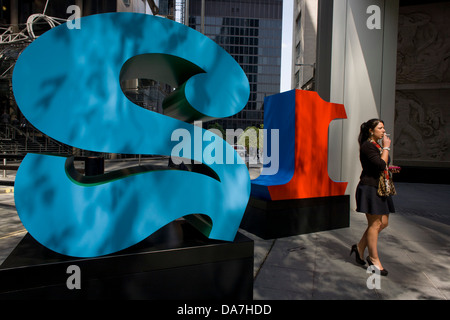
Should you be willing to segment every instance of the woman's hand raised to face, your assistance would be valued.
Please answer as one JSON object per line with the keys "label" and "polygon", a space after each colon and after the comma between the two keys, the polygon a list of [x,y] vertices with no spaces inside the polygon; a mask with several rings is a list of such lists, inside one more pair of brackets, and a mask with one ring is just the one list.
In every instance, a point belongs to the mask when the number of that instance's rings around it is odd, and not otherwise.
{"label": "woman's hand raised to face", "polygon": [[389,148],[391,144],[391,139],[385,134],[384,134],[382,139],[382,143],[383,147]]}

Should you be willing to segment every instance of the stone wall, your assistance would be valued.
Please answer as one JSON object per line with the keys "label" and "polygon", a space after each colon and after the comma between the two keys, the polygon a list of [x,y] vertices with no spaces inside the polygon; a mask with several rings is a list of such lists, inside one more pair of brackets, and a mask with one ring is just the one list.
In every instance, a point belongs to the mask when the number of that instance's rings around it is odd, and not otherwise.
{"label": "stone wall", "polygon": [[450,2],[400,7],[398,35],[397,74],[394,133],[394,154],[395,164],[409,166],[438,167],[450,167],[450,18]]}

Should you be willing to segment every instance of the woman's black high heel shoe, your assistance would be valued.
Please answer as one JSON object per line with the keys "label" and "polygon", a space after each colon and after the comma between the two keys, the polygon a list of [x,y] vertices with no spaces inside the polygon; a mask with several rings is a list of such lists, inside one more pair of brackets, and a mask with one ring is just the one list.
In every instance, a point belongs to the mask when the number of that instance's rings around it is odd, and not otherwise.
{"label": "woman's black high heel shoe", "polygon": [[[382,276],[386,276],[388,275],[388,271],[387,270],[383,268],[382,270],[380,269],[376,266],[375,267],[380,270],[380,275]],[[369,265],[370,266],[374,265],[371,260],[369,256],[366,259]]]}
{"label": "woman's black high heel shoe", "polygon": [[350,256],[351,256],[354,251],[355,253],[355,258],[357,263],[361,265],[365,265],[366,263],[362,258],[361,260],[358,250],[356,243],[355,245],[353,245],[351,249]]}

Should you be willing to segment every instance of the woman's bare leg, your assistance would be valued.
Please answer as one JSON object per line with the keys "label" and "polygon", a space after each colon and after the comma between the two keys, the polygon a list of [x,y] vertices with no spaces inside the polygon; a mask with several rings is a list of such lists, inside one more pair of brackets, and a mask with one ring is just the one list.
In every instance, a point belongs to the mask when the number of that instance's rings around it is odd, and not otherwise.
{"label": "woman's bare leg", "polygon": [[388,215],[374,215],[366,214],[368,222],[368,227],[365,232],[360,242],[361,248],[364,244],[368,247],[369,255],[370,259],[374,265],[378,267],[382,270],[383,268],[379,259],[378,250],[377,251],[378,236],[381,231],[382,230],[387,227],[388,223]]}
{"label": "woman's bare leg", "polygon": [[[359,253],[361,258],[364,258],[364,253],[367,246],[368,248],[367,234],[369,227],[369,217],[367,217],[367,216],[371,216],[366,214],[367,219],[368,221],[368,226],[366,229],[357,245]],[[382,232],[380,231],[382,230],[388,226],[388,223],[389,215],[382,215],[381,218],[382,225],[381,226],[379,229],[378,233]]]}
{"label": "woman's bare leg", "polygon": [[364,253],[367,246],[368,246],[367,242],[367,238],[368,226],[365,231],[357,245],[358,251],[361,259],[365,259]]}

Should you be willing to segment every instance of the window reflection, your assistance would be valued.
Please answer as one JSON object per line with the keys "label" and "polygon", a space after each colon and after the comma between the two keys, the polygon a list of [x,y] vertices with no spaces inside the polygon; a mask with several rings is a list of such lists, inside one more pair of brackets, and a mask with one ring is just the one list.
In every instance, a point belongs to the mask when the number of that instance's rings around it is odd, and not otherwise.
{"label": "window reflection", "polygon": [[[270,1],[262,0],[205,0],[205,35],[223,47],[241,66],[249,79],[251,94],[247,105],[241,113],[225,120],[218,121],[226,128],[245,128],[249,126],[263,124],[263,105],[264,97],[279,93],[280,81],[281,50],[282,12],[282,0],[274,0]],[[201,0],[190,0],[189,26],[201,32]]]}

